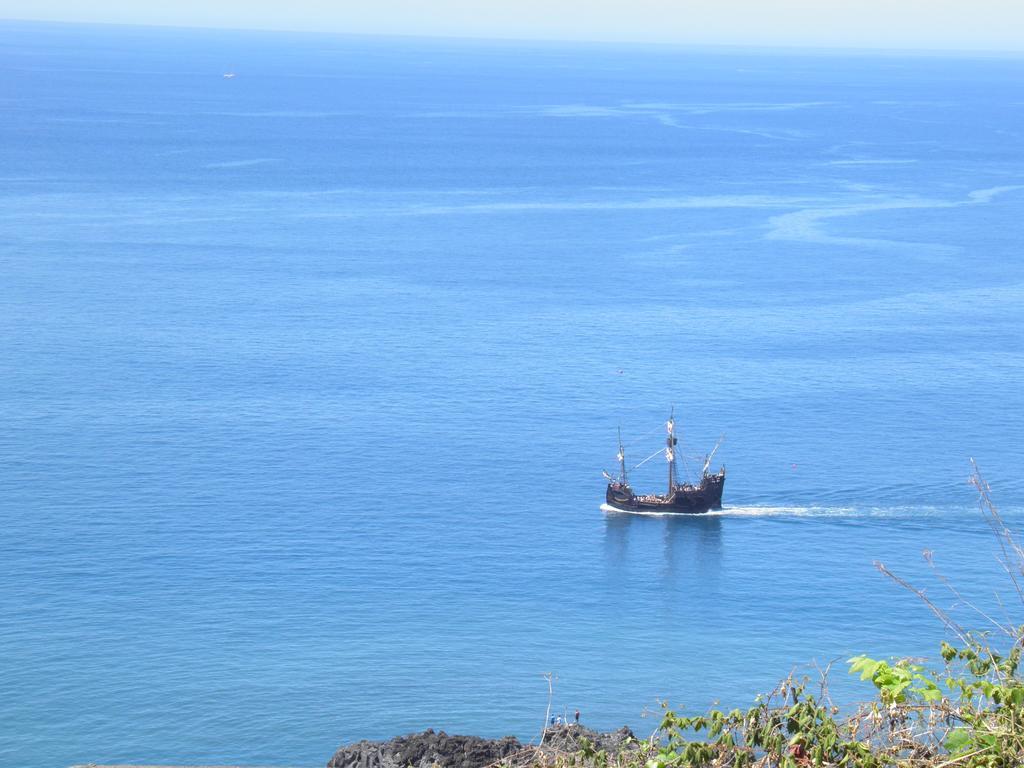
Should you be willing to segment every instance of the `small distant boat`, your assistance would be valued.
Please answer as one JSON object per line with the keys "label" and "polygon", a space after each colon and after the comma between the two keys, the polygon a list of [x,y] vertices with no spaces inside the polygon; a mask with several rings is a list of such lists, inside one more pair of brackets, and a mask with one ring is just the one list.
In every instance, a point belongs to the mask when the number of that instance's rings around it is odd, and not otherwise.
{"label": "small distant boat", "polygon": [[709,455],[704,460],[699,483],[679,482],[676,460],[677,439],[675,435],[674,412],[666,423],[667,432],[666,447],[644,460],[645,461],[664,453],[668,466],[668,485],[666,494],[636,494],[628,483],[624,448],[619,434],[617,458],[620,466],[620,475],[615,479],[605,471],[604,475],[608,482],[606,493],[606,504],[618,511],[631,512],[697,514],[720,509],[725,479],[725,469],[723,465],[715,475],[708,472],[711,462],[721,443],[721,438]]}
{"label": "small distant boat", "polygon": [[226,79],[232,79],[236,77],[236,73],[233,72],[223,73],[223,78]]}

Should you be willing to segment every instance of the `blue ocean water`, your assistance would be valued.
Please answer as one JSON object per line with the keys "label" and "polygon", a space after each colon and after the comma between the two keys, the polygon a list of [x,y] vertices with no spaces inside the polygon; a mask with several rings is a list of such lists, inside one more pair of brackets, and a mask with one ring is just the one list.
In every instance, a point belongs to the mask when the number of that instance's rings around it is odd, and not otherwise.
{"label": "blue ocean water", "polygon": [[[874,571],[877,559],[951,605],[920,555],[926,548],[953,583],[984,607],[1020,619],[966,476],[977,457],[1009,522],[1024,523],[1024,266],[1020,254],[1024,192],[1024,59],[779,52],[480,42],[22,24],[0,24],[0,266],[0,524],[0,763],[16,767],[123,761],[322,765],[341,742],[429,728],[535,737],[547,706],[546,672],[555,672],[554,711],[581,709],[586,724],[651,731],[660,699],[682,708],[745,704],[788,672],[856,654],[932,655],[944,631],[924,606]],[[725,433],[718,457],[729,469],[723,514],[689,519],[606,515],[600,508],[619,426],[634,463],[656,450],[673,406],[688,455],[702,455]],[[664,462],[651,461],[632,476],[638,488],[660,489]],[[839,698],[864,692],[840,670],[831,688]]]}

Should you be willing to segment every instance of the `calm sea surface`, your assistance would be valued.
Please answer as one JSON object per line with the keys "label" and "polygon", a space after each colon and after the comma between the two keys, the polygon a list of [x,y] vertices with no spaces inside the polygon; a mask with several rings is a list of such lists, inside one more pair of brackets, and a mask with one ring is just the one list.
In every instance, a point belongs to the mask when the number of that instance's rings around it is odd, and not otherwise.
{"label": "calm sea surface", "polygon": [[[1024,524],[1024,59],[869,56],[481,43],[3,23],[0,42],[0,765],[34,768],[84,762],[221,762],[321,765],[341,742],[424,729],[535,737],[548,702],[544,672],[556,672],[554,711],[581,709],[586,724],[651,731],[660,699],[682,708],[745,704],[791,670],[855,654],[932,655],[944,632],[924,606],[873,570],[878,559],[951,605],[920,555],[925,548],[962,592],[991,608],[999,590],[1019,620],[966,476],[976,456],[1009,520]],[[718,457],[729,470],[723,514],[691,519],[606,515],[600,507],[620,425],[632,465],[657,450],[673,405],[688,455],[702,455],[725,433]],[[661,489],[665,462],[655,458],[633,474],[640,489]],[[846,699],[865,691],[840,669],[832,689]]]}

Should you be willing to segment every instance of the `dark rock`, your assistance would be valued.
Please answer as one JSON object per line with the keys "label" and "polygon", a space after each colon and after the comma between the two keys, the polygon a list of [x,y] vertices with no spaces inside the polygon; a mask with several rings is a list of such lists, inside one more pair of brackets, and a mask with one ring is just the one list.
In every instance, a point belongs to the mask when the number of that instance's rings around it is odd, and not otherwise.
{"label": "dark rock", "polygon": [[596,750],[604,750],[610,754],[622,751],[635,742],[632,732],[626,727],[614,732],[602,733],[574,724],[550,726],[545,733],[542,747],[525,745],[514,737],[509,736],[499,739],[486,739],[472,736],[450,735],[430,729],[420,733],[397,737],[387,741],[362,741],[340,748],[329,761],[328,768],[468,768],[480,768],[501,762],[518,765],[525,764],[536,758],[560,752],[575,752],[583,746],[585,740]]}
{"label": "dark rock", "polygon": [[328,768],[428,768],[436,765],[445,768],[480,768],[503,759],[523,749],[523,745],[514,737],[491,740],[472,736],[448,735],[443,731],[437,732],[430,729],[422,733],[406,735],[382,742],[363,741],[339,749],[328,763]]}

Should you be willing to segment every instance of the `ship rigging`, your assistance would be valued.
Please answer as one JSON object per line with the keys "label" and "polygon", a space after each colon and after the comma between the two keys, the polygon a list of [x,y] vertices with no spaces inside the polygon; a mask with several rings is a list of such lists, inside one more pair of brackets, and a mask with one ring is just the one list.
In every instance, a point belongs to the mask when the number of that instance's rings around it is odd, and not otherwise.
{"label": "ship rigging", "polygon": [[665,446],[633,467],[634,470],[661,454],[665,456],[668,470],[667,489],[665,494],[636,494],[629,484],[625,454],[620,431],[618,437],[618,450],[617,457],[620,471],[617,479],[606,472],[602,473],[608,481],[606,492],[606,503],[616,511],[657,513],[698,514],[722,508],[721,501],[725,478],[725,467],[721,467],[717,473],[711,474],[709,470],[714,456],[723,441],[721,437],[710,454],[704,457],[699,483],[680,482],[677,461],[678,439],[675,434],[674,408],[666,425],[667,434]]}

